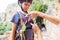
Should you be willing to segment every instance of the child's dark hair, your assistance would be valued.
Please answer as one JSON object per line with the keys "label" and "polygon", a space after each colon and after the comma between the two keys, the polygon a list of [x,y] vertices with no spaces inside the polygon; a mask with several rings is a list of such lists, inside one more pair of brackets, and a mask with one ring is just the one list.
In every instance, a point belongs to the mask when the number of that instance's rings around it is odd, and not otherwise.
{"label": "child's dark hair", "polygon": [[20,1],[20,3],[27,2],[32,3],[33,0],[18,0],[18,5]]}

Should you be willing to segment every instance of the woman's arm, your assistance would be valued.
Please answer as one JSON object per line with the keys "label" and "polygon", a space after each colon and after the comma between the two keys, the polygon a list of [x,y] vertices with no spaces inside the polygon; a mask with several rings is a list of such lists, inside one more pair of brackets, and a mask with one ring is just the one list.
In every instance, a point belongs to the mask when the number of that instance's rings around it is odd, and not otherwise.
{"label": "woman's arm", "polygon": [[42,13],[43,12],[33,11],[31,12],[26,16],[31,16],[29,17],[33,18],[37,16],[44,18],[49,21],[57,25],[59,25],[60,23],[60,18],[59,18],[55,16],[50,15]]}
{"label": "woman's arm", "polygon": [[41,40],[43,40],[42,34],[38,26],[36,25],[38,24],[33,24],[31,23],[33,31],[36,33],[38,38],[36,39]]}
{"label": "woman's arm", "polygon": [[60,23],[60,18],[59,18],[55,16],[53,16],[46,14],[39,12],[38,15],[43,18],[44,18],[49,21],[57,25],[59,25]]}
{"label": "woman's arm", "polygon": [[17,24],[13,23],[12,24],[12,40],[15,40],[16,33],[15,35]]}
{"label": "woman's arm", "polygon": [[36,33],[38,38],[36,39],[40,40],[43,40],[42,34],[40,30],[39,29]]}

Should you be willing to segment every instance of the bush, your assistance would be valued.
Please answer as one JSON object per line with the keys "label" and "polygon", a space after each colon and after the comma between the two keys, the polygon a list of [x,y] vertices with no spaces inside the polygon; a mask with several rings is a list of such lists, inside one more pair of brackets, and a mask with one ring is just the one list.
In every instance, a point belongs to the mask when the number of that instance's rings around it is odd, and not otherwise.
{"label": "bush", "polygon": [[4,34],[6,31],[10,31],[12,26],[11,27],[11,22],[6,21],[2,23],[0,23],[0,35]]}
{"label": "bush", "polygon": [[[31,6],[30,11],[39,11],[45,13],[47,11],[48,7],[48,5],[44,4],[41,2],[39,1],[41,0],[33,0],[33,2]],[[35,20],[37,24],[45,24],[43,22],[43,18],[39,17],[35,17],[37,18]]]}
{"label": "bush", "polygon": [[60,3],[60,0],[57,1]]}
{"label": "bush", "polygon": [[[42,4],[39,8],[38,11],[45,13],[47,11],[48,7],[46,4]],[[45,24],[43,22],[43,18],[39,17],[36,18],[36,23],[39,24]],[[36,7],[36,9],[37,9],[37,8]]]}

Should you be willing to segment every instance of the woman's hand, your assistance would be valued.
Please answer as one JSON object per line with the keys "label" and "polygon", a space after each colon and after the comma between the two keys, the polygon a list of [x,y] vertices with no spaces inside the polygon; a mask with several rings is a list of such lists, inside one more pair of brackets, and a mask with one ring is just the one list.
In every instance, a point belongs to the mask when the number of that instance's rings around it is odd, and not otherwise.
{"label": "woman's hand", "polygon": [[43,40],[42,34],[37,24],[33,24],[31,23],[33,31],[36,32],[38,38],[36,39],[39,40]]}
{"label": "woman's hand", "polygon": [[30,13],[26,15],[26,17],[30,17],[32,19],[35,17],[39,16],[39,13],[41,13],[37,11],[34,11],[30,12]]}
{"label": "woman's hand", "polygon": [[37,33],[40,31],[40,30],[37,24],[33,24],[31,23],[33,31]]}

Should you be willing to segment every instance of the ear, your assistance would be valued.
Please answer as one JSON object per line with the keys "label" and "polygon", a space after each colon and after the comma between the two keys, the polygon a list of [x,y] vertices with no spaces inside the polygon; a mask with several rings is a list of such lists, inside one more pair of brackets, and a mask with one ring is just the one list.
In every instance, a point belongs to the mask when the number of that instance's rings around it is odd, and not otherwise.
{"label": "ear", "polygon": [[18,1],[18,5],[21,6],[23,4],[19,2]]}

